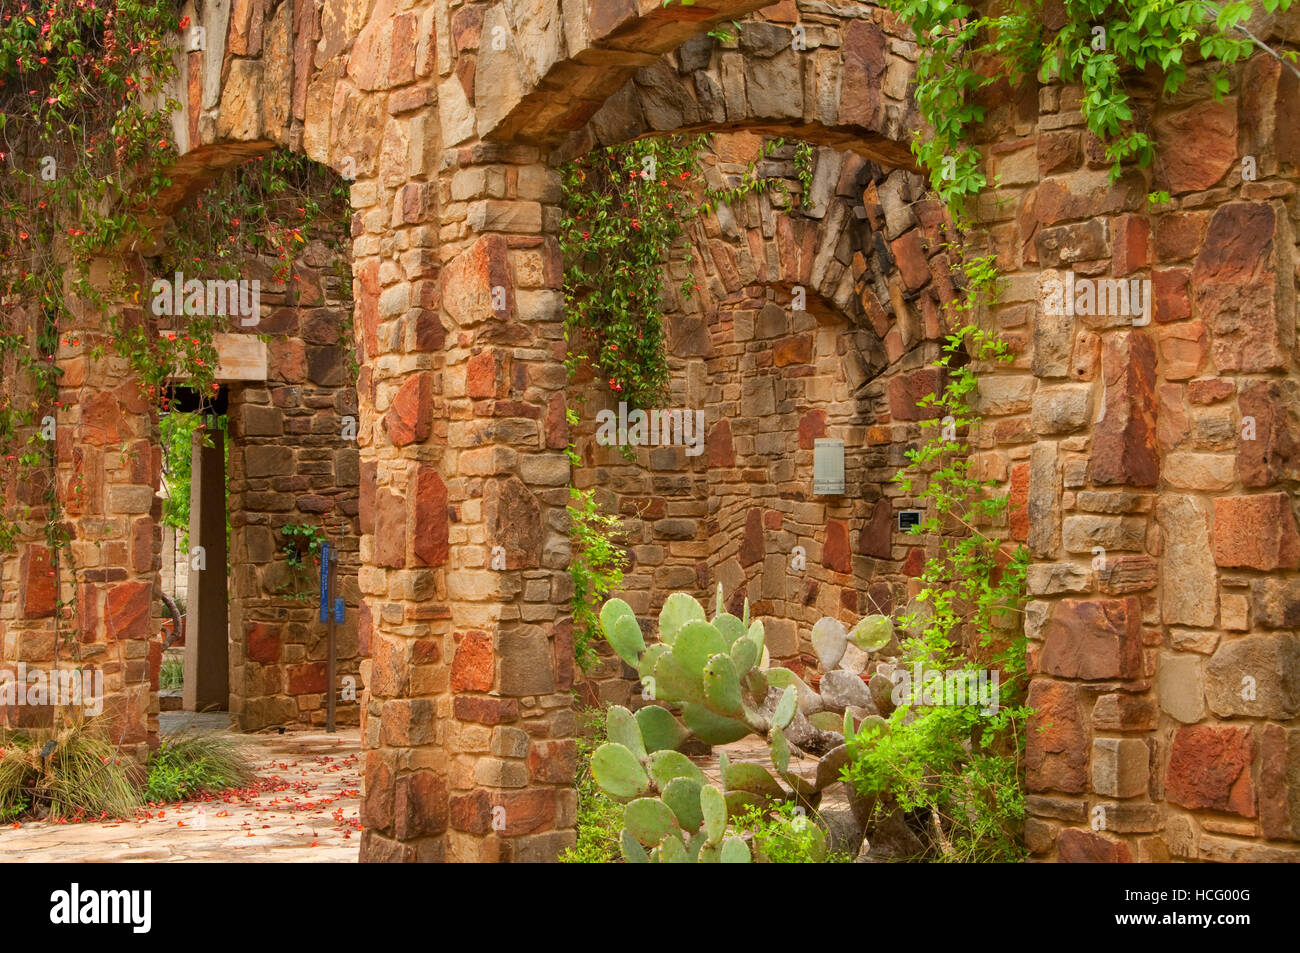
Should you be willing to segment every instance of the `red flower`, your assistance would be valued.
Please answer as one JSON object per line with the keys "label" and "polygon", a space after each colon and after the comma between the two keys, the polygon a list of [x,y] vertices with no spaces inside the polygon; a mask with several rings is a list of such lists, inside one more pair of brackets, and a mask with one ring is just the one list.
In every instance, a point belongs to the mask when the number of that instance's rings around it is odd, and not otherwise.
{"label": "red flower", "polygon": [[179,23],[179,29],[184,30],[188,28],[191,22],[189,16],[184,16],[186,17],[182,17]]}

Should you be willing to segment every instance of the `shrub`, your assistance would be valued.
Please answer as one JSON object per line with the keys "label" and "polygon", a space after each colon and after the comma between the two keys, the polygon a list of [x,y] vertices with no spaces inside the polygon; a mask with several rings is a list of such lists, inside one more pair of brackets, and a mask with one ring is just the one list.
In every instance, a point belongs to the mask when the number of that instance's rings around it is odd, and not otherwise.
{"label": "shrub", "polygon": [[[1026,807],[1020,765],[1028,709],[1024,707],[1025,645],[1021,622],[1028,551],[1000,538],[1010,497],[993,482],[978,479],[967,438],[981,423],[968,402],[978,385],[976,365],[1010,360],[1005,344],[971,323],[949,336],[939,365],[948,375],[944,388],[917,403],[938,409],[934,419],[921,422],[931,435],[907,453],[909,464],[895,477],[905,492],[929,503],[930,514],[910,532],[936,540],[936,554],[927,561],[920,579],[921,588],[903,623],[911,637],[902,641],[901,666],[975,674],[981,664],[997,671],[1001,681],[997,710],[984,712],[979,704],[927,704],[917,684],[890,715],[888,726],[877,726],[850,743],[851,760],[843,776],[863,795],[883,794],[875,810],[914,812],[931,835],[927,859],[951,861],[1014,861],[1024,858],[1019,831]],[[992,291],[986,261],[968,263],[968,311]]]}
{"label": "shrub", "polygon": [[619,845],[620,834],[622,827],[622,808],[603,793],[591,773],[591,758],[595,750],[606,741],[603,712],[593,709],[585,713],[589,736],[578,738],[578,758],[576,784],[578,799],[576,828],[577,840],[575,846],[564,851],[559,858],[560,863],[622,863]]}
{"label": "shrub", "polygon": [[173,690],[183,688],[183,659],[174,655],[169,655],[163,659],[160,669],[159,678],[159,687],[163,690]]}
{"label": "shrub", "polygon": [[102,736],[96,721],[62,731],[49,739],[7,734],[0,743],[0,819],[9,820],[28,815],[58,819],[105,815],[119,817],[129,814],[137,802],[130,764],[119,759],[116,746]]}
{"label": "shrub", "polygon": [[842,853],[833,853],[828,850],[826,834],[823,828],[792,802],[785,802],[768,811],[748,805],[735,818],[737,829],[748,836],[755,859],[770,863],[800,863],[847,862],[852,859]]}
{"label": "shrub", "polygon": [[241,747],[232,739],[218,735],[203,735],[188,732],[167,738],[150,757],[144,795],[147,801],[156,803],[184,800],[196,794],[241,786],[253,780],[253,771]]}

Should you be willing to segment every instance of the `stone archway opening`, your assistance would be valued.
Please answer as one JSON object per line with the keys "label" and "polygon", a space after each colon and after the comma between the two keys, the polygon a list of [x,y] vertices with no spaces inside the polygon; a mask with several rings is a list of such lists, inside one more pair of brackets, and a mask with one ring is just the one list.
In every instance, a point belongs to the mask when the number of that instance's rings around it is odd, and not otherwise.
{"label": "stone archway opening", "polygon": [[[709,182],[734,187],[754,161],[761,175],[781,180],[781,189],[761,190],[701,218],[663,270],[677,278],[693,266],[699,294],[684,298],[665,280],[665,320],[671,377],[666,406],[702,412],[708,437],[699,457],[668,447],[638,449],[634,460],[594,439],[598,414],[618,411],[618,396],[585,376],[572,385],[569,396],[585,404],[575,438],[586,465],[575,471],[575,486],[594,489],[608,511],[624,517],[630,563],[622,593],[652,632],[659,608],[672,591],[685,591],[710,604],[719,582],[733,613],[748,599],[752,612],[768,620],[773,657],[801,672],[815,661],[807,635],[816,619],[830,614],[851,624],[872,611],[889,613],[912,596],[924,551],[899,531],[895,512],[912,504],[892,482],[920,428],[908,395],[928,381],[911,378],[936,353],[941,309],[954,291],[943,261],[929,264],[914,216],[895,235],[917,256],[904,259],[890,241],[878,195],[884,190],[893,216],[913,215],[905,201],[920,196],[919,178],[903,169],[889,172],[849,148],[813,147],[808,168],[795,167],[796,141],[772,151],[766,125],[758,131],[718,132],[702,161]],[[586,674],[582,696],[589,703],[628,703],[638,691],[618,659],[606,653]],[[840,493],[818,494],[813,484],[815,445],[826,438],[843,443],[845,487]]]}
{"label": "stone archway opening", "polygon": [[[244,156],[224,170],[210,166],[164,206],[169,220],[159,223],[159,255],[145,258],[145,271],[171,277],[188,263],[168,258],[166,235],[208,224],[240,244],[226,257],[220,278],[235,283],[252,311],[218,327],[213,339],[218,359],[211,391],[165,409],[203,413],[206,424],[193,443],[192,465],[182,485],[168,490],[190,494],[189,543],[171,577],[187,576],[184,701],[186,710],[228,709],[241,730],[326,723],[332,663],[336,724],[358,725],[363,651],[358,643],[359,485],[356,361],[352,354],[352,279],[346,183],[324,166],[280,150]],[[321,556],[327,546],[334,555],[333,596],[343,600],[341,618],[321,619],[319,588]],[[258,219],[251,230],[230,217],[228,196],[237,195]],[[333,597],[327,618],[338,616]]]}

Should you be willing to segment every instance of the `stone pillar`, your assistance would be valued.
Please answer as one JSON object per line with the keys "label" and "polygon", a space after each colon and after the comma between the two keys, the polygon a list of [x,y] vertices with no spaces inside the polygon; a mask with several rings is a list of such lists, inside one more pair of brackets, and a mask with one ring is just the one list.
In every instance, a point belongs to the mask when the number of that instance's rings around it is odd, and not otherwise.
{"label": "stone pillar", "polygon": [[[366,353],[382,355],[364,366],[359,387],[362,410],[362,641],[371,648],[362,860],[548,860],[573,841],[575,814],[571,639],[562,608],[568,597],[566,514],[569,474],[564,417],[561,270],[557,239],[559,181],[530,148],[477,146],[445,153],[437,183],[408,183],[393,194],[392,219],[417,226],[438,207],[444,241],[436,254],[423,243],[387,261],[357,254],[359,331]],[[410,229],[411,245],[432,240],[431,229]]]}
{"label": "stone pillar", "polygon": [[[57,396],[35,409],[34,418],[42,428],[54,421],[53,469],[40,469],[16,485],[4,505],[16,507],[21,535],[15,554],[4,559],[4,587],[8,595],[0,606],[0,658],[7,667],[24,661],[29,671],[76,670],[102,673],[103,698],[102,725],[123,756],[142,759],[157,733],[157,702],[150,689],[148,638],[156,629],[156,589],[161,501],[155,496],[161,464],[150,407],[124,363],[113,351],[99,306],[82,307],[74,302],[75,331],[63,333],[53,358],[61,370]],[[45,706],[15,706],[4,713],[11,727],[57,729],[55,715],[74,723],[81,721],[82,712]],[[107,272],[125,263],[98,261],[91,264],[91,278],[100,287],[108,287]],[[55,518],[66,542],[50,546],[47,540],[46,523]],[[46,495],[51,483],[62,508],[53,513]],[[12,381],[22,395],[29,384],[14,369]],[[140,313],[127,311],[126,322],[142,320]]]}
{"label": "stone pillar", "polygon": [[[228,610],[224,434],[219,428],[195,431],[192,452],[191,507],[189,539],[190,565],[188,585],[187,632],[184,656],[183,706],[186,711],[200,711],[210,708],[225,710],[229,702],[228,659]],[[202,546],[202,567],[198,562],[198,549]],[[204,446],[204,435],[211,446]]]}

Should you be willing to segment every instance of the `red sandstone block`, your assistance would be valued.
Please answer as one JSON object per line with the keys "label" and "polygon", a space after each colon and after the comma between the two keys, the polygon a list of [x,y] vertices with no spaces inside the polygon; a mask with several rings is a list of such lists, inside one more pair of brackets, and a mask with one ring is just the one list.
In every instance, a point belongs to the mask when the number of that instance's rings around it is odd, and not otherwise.
{"label": "red sandstone block", "polygon": [[396,780],[394,792],[394,833],[400,841],[445,832],[449,821],[448,791],[445,779],[428,770],[419,770],[401,776]]}
{"label": "red sandstone block", "polygon": [[258,622],[252,624],[247,631],[245,640],[246,654],[249,660],[265,664],[273,663],[278,660],[280,644],[280,627],[270,623]]}
{"label": "red sandstone block", "polygon": [[31,544],[25,548],[20,564],[21,611],[24,618],[39,618],[51,616],[55,613],[57,596],[54,573],[49,549],[43,545]]}
{"label": "red sandstone block", "polygon": [[1300,535],[1297,531],[1289,495],[1284,492],[1249,496],[1221,497],[1214,499],[1213,553],[1216,564],[1222,567],[1251,568],[1268,571],[1281,568],[1294,569],[1300,566]]}
{"label": "red sandstone block", "polygon": [[460,695],[455,698],[453,704],[453,712],[456,719],[488,725],[495,725],[517,721],[519,717],[518,700],[511,698],[498,698],[479,696]]}
{"label": "red sandstone block", "polygon": [[1035,679],[1031,684],[1026,704],[1034,710],[1026,735],[1025,764],[1028,789],[1035,792],[1058,791],[1072,793],[1084,792],[1087,784],[1088,736],[1082,721],[1078,697],[1078,687],[1072,683],[1047,679]]}
{"label": "red sandstone block", "polygon": [[1150,262],[1150,227],[1148,219],[1144,216],[1133,214],[1125,214],[1115,218],[1112,223],[1114,230],[1113,251],[1113,272],[1116,277],[1122,277],[1148,266]]}
{"label": "red sandstone block", "polygon": [[1123,599],[1064,599],[1055,604],[1045,628],[1045,640],[1038,666],[1043,673],[1067,678],[1090,679],[1137,678],[1141,672],[1141,608],[1136,596]]}
{"label": "red sandstone block", "polygon": [[457,645],[451,668],[451,691],[489,691],[493,685],[495,665],[495,655],[491,636],[484,631],[474,630],[456,635]]}
{"label": "red sandstone block", "polygon": [[328,690],[327,677],[327,668],[325,662],[310,662],[288,666],[288,693],[294,695],[323,693]]}
{"label": "red sandstone block", "polygon": [[800,419],[798,427],[798,443],[799,449],[810,450],[815,448],[815,439],[826,437],[826,412],[822,409],[814,409],[804,413]]}
{"label": "red sandstone block", "polygon": [[1061,831],[1058,840],[1058,853],[1060,861],[1066,863],[1125,863],[1132,862],[1132,855],[1126,843],[1108,838],[1100,834],[1073,828],[1068,828]]}
{"label": "red sandstone block", "polygon": [[822,565],[836,572],[845,573],[851,572],[851,551],[847,523],[839,520],[828,520],[825,529],[825,537],[823,545]]}
{"label": "red sandstone block", "polygon": [[365,794],[360,810],[362,824],[367,828],[382,830],[389,828],[393,822],[395,786],[393,773],[383,756],[383,751],[371,750],[366,754],[365,783]]}
{"label": "red sandstone block", "polygon": [[410,376],[403,384],[394,398],[392,405],[385,417],[385,427],[395,447],[424,442],[430,436],[432,419],[432,384],[430,375],[425,371]]}
{"label": "red sandstone block", "polygon": [[422,464],[417,466],[413,506],[412,535],[412,552],[417,563],[426,566],[445,565],[449,557],[449,517],[447,488],[443,479],[436,467]]}
{"label": "red sandstone block", "polygon": [[1255,748],[1250,728],[1209,725],[1181,726],[1174,735],[1165,781],[1166,798],[1171,802],[1192,809],[1209,809],[1254,818],[1256,814],[1255,792],[1251,771]]}
{"label": "red sandstone block", "polygon": [[572,783],[576,770],[576,743],[570,739],[557,741],[539,741],[532,744],[529,751],[528,760],[530,777],[534,781],[562,784]]}
{"label": "red sandstone block", "polygon": [[122,582],[108,591],[105,618],[107,633],[111,639],[148,637],[153,589],[151,582]]}

